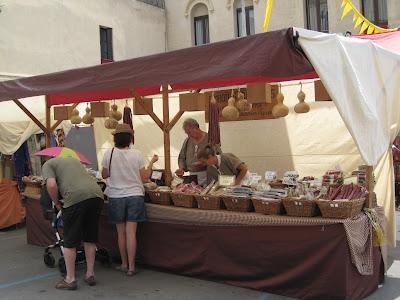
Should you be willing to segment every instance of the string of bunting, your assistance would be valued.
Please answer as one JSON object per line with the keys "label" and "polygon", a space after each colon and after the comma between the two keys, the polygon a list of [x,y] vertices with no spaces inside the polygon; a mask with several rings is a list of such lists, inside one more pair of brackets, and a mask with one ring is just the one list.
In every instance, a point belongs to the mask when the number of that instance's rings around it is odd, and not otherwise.
{"label": "string of bunting", "polygon": [[354,13],[353,14],[353,19],[354,29],[361,25],[360,30],[360,34],[364,33],[366,31],[368,35],[371,34],[397,31],[397,29],[388,29],[380,27],[374,24],[365,18],[356,7],[352,4],[351,0],[342,0],[341,8],[343,9],[341,20],[350,12]]}

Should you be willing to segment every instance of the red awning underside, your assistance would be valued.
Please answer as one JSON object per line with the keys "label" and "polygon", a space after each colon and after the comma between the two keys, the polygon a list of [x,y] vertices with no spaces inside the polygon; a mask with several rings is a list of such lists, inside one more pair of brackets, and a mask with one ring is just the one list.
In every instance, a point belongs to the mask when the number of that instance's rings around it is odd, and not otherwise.
{"label": "red awning underside", "polygon": [[100,100],[120,99],[132,97],[131,90],[135,89],[142,95],[159,94],[161,85],[170,84],[174,90],[209,88],[239,85],[254,82],[277,82],[290,80],[309,79],[318,77],[310,63],[302,52],[295,45],[292,28],[283,30],[259,34],[247,37],[143,57],[117,62],[90,67],[8,81],[0,82],[0,101],[4,101],[42,95],[48,95],[50,105],[64,104]]}

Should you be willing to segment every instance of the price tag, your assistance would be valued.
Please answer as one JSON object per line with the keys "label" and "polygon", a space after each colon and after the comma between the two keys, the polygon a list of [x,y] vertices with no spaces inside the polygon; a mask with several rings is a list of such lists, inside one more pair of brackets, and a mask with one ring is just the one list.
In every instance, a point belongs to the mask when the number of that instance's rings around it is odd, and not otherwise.
{"label": "price tag", "polygon": [[156,180],[161,180],[162,176],[162,172],[158,171],[153,171],[151,177],[151,179]]}
{"label": "price tag", "polygon": [[221,175],[219,175],[219,178],[218,178],[220,186],[231,186],[235,185],[235,176]]}
{"label": "price tag", "polygon": [[277,176],[277,172],[275,171],[266,171],[265,174],[265,180],[268,181],[272,181],[276,180]]}

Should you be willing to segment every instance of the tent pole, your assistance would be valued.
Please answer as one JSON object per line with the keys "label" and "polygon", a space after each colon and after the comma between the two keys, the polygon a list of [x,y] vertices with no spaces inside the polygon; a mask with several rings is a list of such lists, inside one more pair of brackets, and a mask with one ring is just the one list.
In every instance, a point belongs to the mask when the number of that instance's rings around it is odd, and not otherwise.
{"label": "tent pole", "polygon": [[165,180],[168,187],[171,183],[172,179],[171,166],[170,143],[170,133],[168,128],[169,126],[169,100],[168,85],[163,85],[162,88],[163,111],[163,122],[164,126],[163,130],[164,138],[164,148],[165,170]]}
{"label": "tent pole", "polygon": [[167,128],[168,132],[174,127],[184,113],[185,112],[180,110],[174,117],[168,125]]}
{"label": "tent pole", "polygon": [[137,102],[153,120],[159,127],[162,131],[164,129],[164,125],[163,123],[157,116],[153,111],[147,109],[145,105],[144,106],[143,98],[141,95],[134,90],[131,91],[131,92]]}
{"label": "tent pole", "polygon": [[374,181],[373,170],[373,166],[367,166],[366,169],[366,187],[368,191],[368,197],[366,205],[367,208],[373,208],[373,199]]}
{"label": "tent pole", "polygon": [[16,103],[17,106],[21,108],[21,110],[25,112],[28,116],[45,134],[47,130],[45,126],[29,111],[19,100],[15,99],[16,100],[12,100]]}
{"label": "tent pole", "polygon": [[51,125],[50,114],[51,106],[49,106],[49,103],[47,95],[45,97],[45,101],[46,119],[46,133],[45,131],[46,139],[46,148],[49,148],[51,145]]}

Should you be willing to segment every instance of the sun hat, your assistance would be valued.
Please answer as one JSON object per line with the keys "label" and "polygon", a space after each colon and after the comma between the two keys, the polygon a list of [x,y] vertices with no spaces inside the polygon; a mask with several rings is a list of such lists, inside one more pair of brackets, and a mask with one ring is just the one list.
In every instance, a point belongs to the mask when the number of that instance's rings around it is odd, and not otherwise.
{"label": "sun hat", "polygon": [[121,133],[128,133],[132,135],[134,135],[134,131],[132,130],[128,124],[118,124],[115,130],[115,131],[112,132],[113,135]]}

